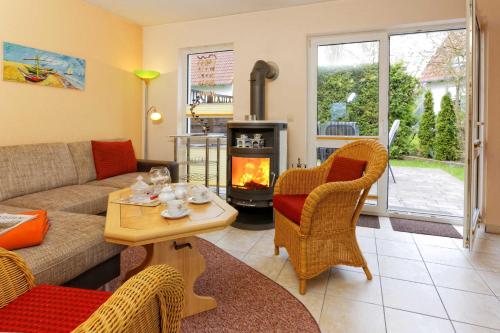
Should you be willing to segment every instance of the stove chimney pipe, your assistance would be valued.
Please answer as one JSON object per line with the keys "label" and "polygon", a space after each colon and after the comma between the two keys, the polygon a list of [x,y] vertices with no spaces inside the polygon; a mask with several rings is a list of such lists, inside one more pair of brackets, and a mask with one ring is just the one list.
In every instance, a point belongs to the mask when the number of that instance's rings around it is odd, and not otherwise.
{"label": "stove chimney pipe", "polygon": [[255,115],[255,120],[265,120],[265,78],[272,80],[276,79],[278,76],[278,67],[275,63],[271,62],[267,62],[262,60],[258,60],[255,64],[250,75],[250,114]]}

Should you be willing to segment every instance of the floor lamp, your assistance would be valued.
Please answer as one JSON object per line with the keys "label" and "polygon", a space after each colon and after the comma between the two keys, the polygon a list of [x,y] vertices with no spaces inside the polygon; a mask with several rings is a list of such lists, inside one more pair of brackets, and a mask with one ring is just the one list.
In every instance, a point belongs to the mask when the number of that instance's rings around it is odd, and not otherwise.
{"label": "floor lamp", "polygon": [[148,99],[148,95],[149,85],[150,81],[158,77],[159,77],[160,73],[156,71],[150,70],[138,70],[134,72],[137,77],[144,81],[145,85],[145,95],[144,99],[145,103],[144,108],[145,123],[144,148],[144,158],[147,159],[148,157],[148,124],[149,126],[148,116],[153,121],[157,121],[162,118],[162,114],[157,111],[156,107],[153,106],[149,107]]}

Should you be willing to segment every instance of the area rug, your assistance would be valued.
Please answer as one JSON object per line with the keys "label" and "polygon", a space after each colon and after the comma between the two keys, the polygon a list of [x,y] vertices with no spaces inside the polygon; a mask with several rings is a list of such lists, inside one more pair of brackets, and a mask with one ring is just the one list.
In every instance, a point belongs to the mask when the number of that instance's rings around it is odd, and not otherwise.
{"label": "area rug", "polygon": [[445,237],[453,238],[462,239],[462,235],[450,224],[416,220],[395,218],[390,218],[390,220],[393,230],[403,232],[429,235]]}
{"label": "area rug", "polygon": [[[320,332],[318,325],[305,306],[285,289],[270,279],[211,243],[199,238],[199,248],[207,263],[206,271],[198,280],[195,287],[196,292],[201,295],[210,295],[216,298],[218,305],[216,309],[182,319],[181,332],[316,332]],[[145,258],[145,251],[141,248],[130,248],[122,252],[121,263],[122,276],[114,280],[108,285],[112,290],[116,290],[120,284],[123,274],[140,263]]]}
{"label": "area rug", "polygon": [[365,215],[361,214],[358,220],[357,225],[357,226],[364,227],[379,229],[380,229],[380,222],[378,216]]}

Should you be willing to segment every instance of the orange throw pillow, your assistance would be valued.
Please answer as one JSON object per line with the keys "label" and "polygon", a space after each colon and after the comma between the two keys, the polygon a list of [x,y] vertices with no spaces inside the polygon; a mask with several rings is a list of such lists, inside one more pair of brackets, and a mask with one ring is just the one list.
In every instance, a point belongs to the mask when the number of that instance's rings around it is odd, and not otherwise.
{"label": "orange throw pillow", "polygon": [[353,159],[339,156],[335,156],[333,161],[327,178],[327,182],[345,181],[349,181],[361,178],[365,170],[367,162],[366,161]]}
{"label": "orange throw pillow", "polygon": [[91,141],[96,173],[96,178],[99,180],[119,175],[137,171],[137,162],[131,140],[121,142],[111,142]]}
{"label": "orange throw pillow", "polygon": [[47,212],[42,210],[38,210],[36,211],[31,211],[22,213],[20,214],[33,215],[38,215],[37,217],[20,225],[12,229],[0,236],[0,247],[4,248],[7,250],[12,250],[39,245],[42,243],[48,230],[49,226],[47,215]]}

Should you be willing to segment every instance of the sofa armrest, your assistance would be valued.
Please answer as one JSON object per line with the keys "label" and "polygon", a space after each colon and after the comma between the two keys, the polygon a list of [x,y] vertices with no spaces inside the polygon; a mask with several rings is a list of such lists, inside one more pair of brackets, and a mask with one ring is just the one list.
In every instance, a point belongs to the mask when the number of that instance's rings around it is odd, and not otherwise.
{"label": "sofa armrest", "polygon": [[137,165],[137,170],[140,172],[149,172],[152,167],[159,166],[164,166],[168,168],[169,169],[172,183],[175,183],[179,181],[179,167],[177,162],[173,161],[165,161],[149,160],[145,160],[139,159]]}
{"label": "sofa armrest", "polygon": [[35,286],[35,278],[23,259],[16,253],[0,248],[0,309],[21,295]]}

